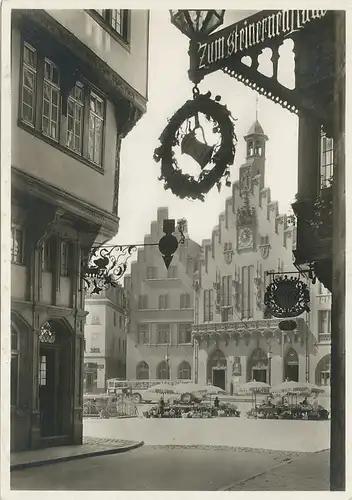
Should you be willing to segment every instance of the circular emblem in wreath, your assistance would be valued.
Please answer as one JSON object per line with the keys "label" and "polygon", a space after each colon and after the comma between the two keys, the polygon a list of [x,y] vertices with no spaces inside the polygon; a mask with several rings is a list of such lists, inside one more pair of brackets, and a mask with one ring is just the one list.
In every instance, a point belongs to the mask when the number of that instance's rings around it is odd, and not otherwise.
{"label": "circular emblem in wreath", "polygon": [[269,309],[271,314],[275,317],[279,318],[296,317],[306,311],[310,312],[309,304],[310,300],[309,291],[307,285],[298,278],[293,277],[289,278],[286,274],[284,277],[280,276],[275,278],[268,286],[265,293],[264,302],[265,306]]}
{"label": "circular emblem in wreath", "polygon": [[[219,103],[220,95],[211,100],[211,93],[201,94],[195,89],[193,99],[186,102],[172,117],[159,138],[161,145],[154,152],[154,160],[161,163],[161,174],[158,180],[164,180],[164,188],[169,189],[180,198],[188,198],[204,200],[204,195],[216,184],[220,191],[221,185],[221,179],[225,176],[227,186],[231,186],[229,179],[230,173],[229,168],[234,162],[237,139],[234,130],[234,120],[226,106]],[[179,167],[173,150],[174,146],[181,146],[182,153],[187,153],[195,159],[202,169],[198,178],[183,172]],[[199,123],[199,113],[204,115],[208,122],[213,121],[213,133],[219,133],[221,137],[218,144],[210,147],[196,139],[196,130],[201,129],[205,138],[203,129]],[[182,132],[182,128],[185,123],[187,132]],[[191,121],[194,117],[194,126],[191,130]],[[206,169],[205,165],[212,166]]]}

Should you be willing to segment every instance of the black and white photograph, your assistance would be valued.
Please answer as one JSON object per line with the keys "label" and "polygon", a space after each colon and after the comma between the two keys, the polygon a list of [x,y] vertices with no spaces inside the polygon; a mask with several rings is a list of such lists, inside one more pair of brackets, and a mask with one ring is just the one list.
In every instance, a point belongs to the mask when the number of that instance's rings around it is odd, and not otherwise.
{"label": "black and white photograph", "polygon": [[346,61],[348,3],[335,5],[336,10],[290,10],[295,4],[282,4],[287,10],[240,10],[252,2],[230,2],[224,10],[177,10],[167,3],[121,2],[122,9],[81,7],[117,7],[120,2],[21,2],[3,0],[1,4],[1,414],[2,497],[58,493],[95,495],[100,492],[178,492],[244,492],[342,492],[350,498],[347,455],[346,330],[347,281],[346,262],[346,188],[345,171]]}

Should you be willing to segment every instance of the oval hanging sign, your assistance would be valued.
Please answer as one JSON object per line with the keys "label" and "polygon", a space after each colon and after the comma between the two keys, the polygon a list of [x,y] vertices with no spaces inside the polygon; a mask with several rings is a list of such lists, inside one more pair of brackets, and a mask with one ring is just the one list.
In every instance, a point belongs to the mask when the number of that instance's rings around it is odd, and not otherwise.
{"label": "oval hanging sign", "polygon": [[265,306],[269,309],[272,315],[279,318],[295,317],[300,315],[304,312],[310,312],[309,304],[310,300],[309,291],[307,285],[298,278],[294,277],[289,278],[286,274],[284,277],[280,276],[276,277],[268,286],[265,293],[264,302]]}

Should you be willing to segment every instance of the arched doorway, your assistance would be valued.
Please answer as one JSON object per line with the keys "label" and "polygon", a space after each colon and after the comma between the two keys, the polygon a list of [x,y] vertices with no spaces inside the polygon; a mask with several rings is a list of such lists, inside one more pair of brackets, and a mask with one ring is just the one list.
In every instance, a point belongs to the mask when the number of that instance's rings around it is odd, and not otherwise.
{"label": "arched doorway", "polygon": [[247,366],[247,381],[256,380],[254,381],[268,383],[268,361],[267,354],[260,348],[255,348],[252,352],[248,359]]}
{"label": "arched doorway", "polygon": [[72,392],[74,372],[72,357],[72,342],[73,336],[66,325],[61,321],[55,320],[51,320],[44,323],[41,328],[39,334],[39,371],[38,375],[39,391],[40,431],[42,437],[69,436],[72,429]]}
{"label": "arched doorway", "polygon": [[168,362],[164,361],[160,362],[157,368],[157,379],[163,380],[167,380],[170,379],[170,370]]}
{"label": "arched doorway", "polygon": [[299,362],[297,352],[292,348],[290,348],[286,354],[284,362],[284,380],[299,382]]}
{"label": "arched doorway", "polygon": [[184,361],[178,365],[178,379],[183,380],[191,380],[191,368],[190,364],[186,361]]}
{"label": "arched doorway", "polygon": [[323,386],[329,386],[330,384],[331,370],[331,358],[330,353],[322,358],[321,359],[318,363],[315,373],[315,381],[316,385]]}
{"label": "arched doorway", "polygon": [[209,358],[208,363],[207,377],[208,381],[212,383],[212,385],[219,387],[225,390],[226,386],[226,374],[227,362],[226,357],[221,350],[217,349]]}
{"label": "arched doorway", "polygon": [[139,380],[148,380],[149,378],[149,366],[145,361],[141,361],[143,362],[138,363],[136,369],[136,379]]}

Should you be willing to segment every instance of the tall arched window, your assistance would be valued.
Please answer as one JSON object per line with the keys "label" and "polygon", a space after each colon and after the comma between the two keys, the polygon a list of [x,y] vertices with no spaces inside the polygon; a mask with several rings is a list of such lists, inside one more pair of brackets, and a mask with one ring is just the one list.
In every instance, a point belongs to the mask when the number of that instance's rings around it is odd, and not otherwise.
{"label": "tall arched window", "polygon": [[19,333],[15,327],[11,322],[11,382],[10,380],[11,386],[11,406],[17,406],[18,402],[19,374]]}
{"label": "tall arched window", "polygon": [[251,141],[250,140],[247,144],[247,156],[252,156],[253,154],[253,150],[254,150],[253,146],[253,142]]}
{"label": "tall arched window", "polygon": [[170,378],[170,369],[168,363],[165,361],[161,361],[163,362],[160,362],[157,368],[157,378],[161,380],[171,379]]}
{"label": "tall arched window", "polygon": [[149,379],[149,366],[145,361],[141,361],[143,362],[138,363],[136,369],[136,379],[140,380],[144,380]]}
{"label": "tall arched window", "polygon": [[328,355],[324,356],[318,363],[315,374],[315,381],[316,385],[328,386],[330,385],[331,369],[331,357],[329,353]]}
{"label": "tall arched window", "polygon": [[185,361],[184,361],[179,365],[178,370],[178,379],[185,380],[191,380],[191,367],[189,363]]}

